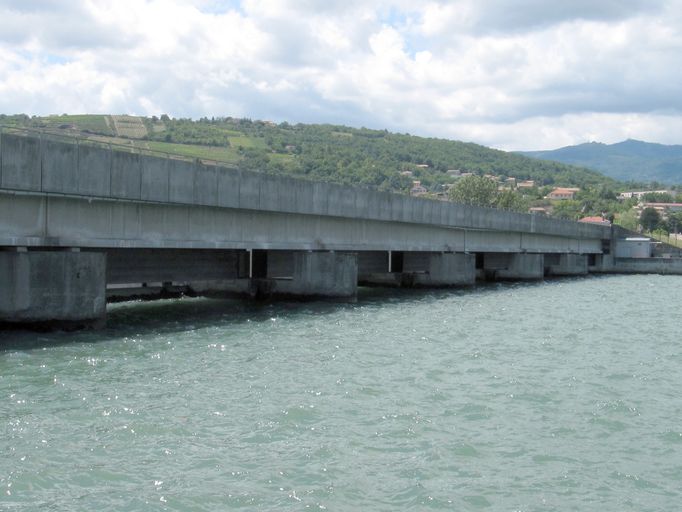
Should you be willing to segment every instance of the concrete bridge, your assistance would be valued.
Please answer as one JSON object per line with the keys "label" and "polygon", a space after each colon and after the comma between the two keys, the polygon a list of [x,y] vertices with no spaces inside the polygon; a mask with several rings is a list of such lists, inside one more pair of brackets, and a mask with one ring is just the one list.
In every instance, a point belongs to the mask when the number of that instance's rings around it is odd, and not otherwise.
{"label": "concrete bridge", "polygon": [[3,129],[0,133],[0,322],[97,323],[104,319],[106,300],[160,293],[211,293],[238,292],[252,294],[354,298],[358,284],[396,286],[451,286],[475,284],[476,279],[539,279],[546,275],[577,275],[612,269],[612,231],[609,227],[476,207],[247,171],[215,163],[25,130]]}

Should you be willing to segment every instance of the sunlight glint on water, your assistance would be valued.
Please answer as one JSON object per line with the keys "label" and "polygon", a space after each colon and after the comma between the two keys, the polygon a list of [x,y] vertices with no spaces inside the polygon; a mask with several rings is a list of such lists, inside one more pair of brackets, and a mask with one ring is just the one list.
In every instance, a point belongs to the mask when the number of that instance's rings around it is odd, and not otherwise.
{"label": "sunlight glint on water", "polygon": [[244,302],[194,299],[110,306],[108,329],[98,332],[41,334],[4,331],[0,363],[0,510],[221,510],[240,507],[275,510],[327,509],[332,510],[674,510],[682,500],[682,402],[679,397],[682,374],[680,277],[620,276],[493,286],[471,290],[435,292],[363,291],[357,304],[301,303],[250,304]]}

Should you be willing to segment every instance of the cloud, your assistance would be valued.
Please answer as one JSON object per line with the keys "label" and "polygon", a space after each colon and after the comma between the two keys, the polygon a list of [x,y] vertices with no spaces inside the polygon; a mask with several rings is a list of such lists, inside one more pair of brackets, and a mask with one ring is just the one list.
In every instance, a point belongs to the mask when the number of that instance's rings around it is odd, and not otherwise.
{"label": "cloud", "polygon": [[606,143],[614,143],[630,138],[658,142],[666,144],[680,144],[679,135],[682,131],[682,118],[677,115],[668,115],[663,113],[637,114],[621,114],[587,113],[585,114],[571,114],[554,117],[538,117],[526,118],[510,124],[482,123],[460,125],[454,128],[449,135],[457,139],[474,141],[507,150],[535,150],[539,148],[554,148],[594,141]]}
{"label": "cloud", "polygon": [[279,121],[345,123],[434,136],[460,138],[508,149],[546,148],[582,141],[591,132],[607,141],[625,135],[651,140],[653,134],[668,142],[681,135],[682,98],[677,91],[682,75],[678,61],[682,50],[682,17],[680,1],[609,0],[550,3],[538,0],[503,0],[446,2],[394,0],[365,1],[285,0],[138,0],[63,2],[43,0],[6,0],[0,3],[0,112],[9,113],[113,112],[147,115],[164,113],[185,117],[231,115]]}
{"label": "cloud", "polygon": [[454,2],[438,1],[430,2],[424,6],[418,28],[426,35],[463,32],[481,35],[488,33],[515,33],[541,29],[567,22],[580,21],[592,21],[615,22],[649,13],[657,14],[666,5],[664,0],[573,0],[569,2],[548,2],[544,0],[487,0],[483,2],[472,0],[460,0]]}

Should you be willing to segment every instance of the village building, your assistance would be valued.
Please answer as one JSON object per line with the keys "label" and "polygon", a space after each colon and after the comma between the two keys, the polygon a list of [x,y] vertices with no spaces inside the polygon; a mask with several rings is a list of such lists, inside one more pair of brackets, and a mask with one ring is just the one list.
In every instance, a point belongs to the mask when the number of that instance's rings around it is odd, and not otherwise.
{"label": "village building", "polygon": [[546,199],[559,200],[571,200],[575,198],[575,194],[581,189],[577,188],[569,188],[559,187],[552,190],[546,197]]}
{"label": "village building", "polygon": [[601,216],[587,216],[589,217],[584,217],[580,219],[579,218],[579,222],[595,224],[610,226],[611,222]]}
{"label": "village building", "polygon": [[670,191],[666,190],[657,190],[655,191],[629,191],[618,194],[617,199],[622,200],[634,198],[641,199],[644,195],[653,193],[660,194],[670,194]]}
{"label": "village building", "polygon": [[652,208],[658,212],[663,219],[667,219],[669,214],[677,212],[682,211],[682,203],[664,203],[644,202],[646,203],[641,203],[634,207],[639,215],[647,208]]}
{"label": "village building", "polygon": [[524,189],[531,189],[536,187],[536,184],[534,180],[524,180],[517,183],[517,188]]}

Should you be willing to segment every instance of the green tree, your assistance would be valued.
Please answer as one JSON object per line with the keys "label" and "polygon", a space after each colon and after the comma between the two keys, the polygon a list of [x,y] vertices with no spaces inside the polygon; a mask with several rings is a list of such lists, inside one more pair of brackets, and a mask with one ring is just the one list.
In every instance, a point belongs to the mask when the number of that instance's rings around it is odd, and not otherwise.
{"label": "green tree", "polygon": [[574,200],[561,200],[554,205],[552,214],[557,217],[575,220],[579,219],[583,214],[583,206],[580,201]]}
{"label": "green tree", "polygon": [[644,194],[643,199],[645,202],[662,203],[669,203],[674,202],[674,198],[671,194],[667,193],[654,192],[651,192]]}
{"label": "green tree", "polygon": [[495,207],[498,196],[497,185],[494,181],[484,177],[474,175],[465,177],[459,180],[450,190],[449,194],[452,201],[464,204],[487,207]]}
{"label": "green tree", "polygon": [[629,210],[616,216],[614,223],[621,226],[626,229],[633,231],[637,231],[639,224],[639,220],[636,212],[633,208]]}
{"label": "green tree", "polygon": [[498,208],[506,209],[519,212],[527,212],[529,207],[529,200],[512,190],[503,190],[505,191],[498,192],[495,205]]}
{"label": "green tree", "polygon": [[661,217],[657,210],[653,208],[645,208],[641,213],[639,222],[643,228],[647,231],[652,231],[658,228],[661,223]]}
{"label": "green tree", "polygon": [[669,231],[675,233],[682,232],[682,210],[677,212],[669,213],[668,217],[668,221]]}

